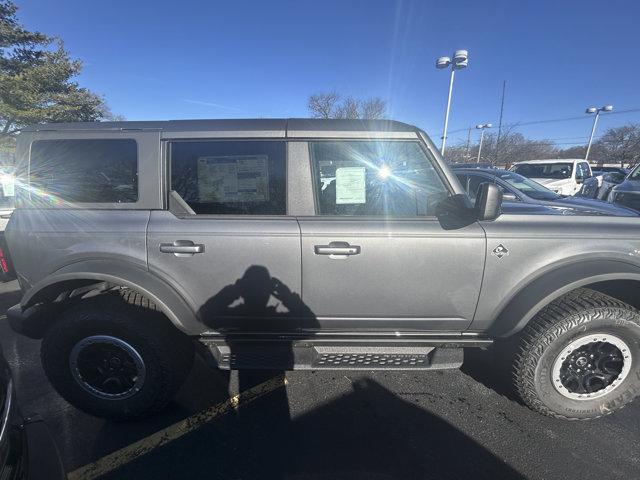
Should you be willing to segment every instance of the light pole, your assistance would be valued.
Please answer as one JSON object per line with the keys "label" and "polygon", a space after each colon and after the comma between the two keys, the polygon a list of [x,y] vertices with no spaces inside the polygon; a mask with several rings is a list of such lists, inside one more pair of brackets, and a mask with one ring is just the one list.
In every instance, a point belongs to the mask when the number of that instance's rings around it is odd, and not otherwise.
{"label": "light pole", "polygon": [[485,124],[480,124],[476,125],[476,129],[480,129],[481,130],[481,134],[478,153],[477,159],[477,163],[479,163],[480,162],[482,146],[483,144],[483,139],[485,131],[485,129],[493,127],[491,123],[487,123]]}
{"label": "light pole", "polygon": [[610,112],[614,109],[612,105],[608,105],[598,108],[594,107],[590,107],[586,109],[585,113],[590,114],[595,114],[594,121],[592,127],[587,149],[585,156],[585,161],[588,161],[588,157],[590,152],[591,147],[598,120],[599,118],[600,112]]}
{"label": "light pole", "polygon": [[451,70],[449,87],[447,103],[445,115],[443,137],[442,135],[441,154],[444,156],[446,141],[449,115],[455,72],[455,71],[468,67],[468,50],[456,50],[453,56],[453,60],[449,57],[441,57],[436,60],[436,68],[443,69],[451,66]]}

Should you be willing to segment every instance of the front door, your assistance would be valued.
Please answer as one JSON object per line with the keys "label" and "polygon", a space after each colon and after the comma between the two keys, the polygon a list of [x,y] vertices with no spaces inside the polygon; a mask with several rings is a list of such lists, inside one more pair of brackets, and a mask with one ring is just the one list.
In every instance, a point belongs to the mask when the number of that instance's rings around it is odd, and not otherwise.
{"label": "front door", "polygon": [[436,170],[429,152],[417,141],[373,141],[319,141],[309,143],[317,216],[299,217],[302,239],[303,300],[316,314],[320,327],[326,331],[413,332],[427,331],[456,332],[466,329],[473,318],[480,290],[485,256],[485,233],[477,223],[455,230],[444,230],[434,215],[436,204],[450,192],[445,180]]}
{"label": "front door", "polygon": [[301,306],[300,235],[297,220],[286,213],[286,188],[285,143],[281,141],[177,141],[169,144],[172,199],[184,211],[152,211],[147,236],[148,257],[150,270],[171,283],[198,312],[203,323],[203,332],[259,332],[288,330],[295,327],[300,318],[308,314]]}

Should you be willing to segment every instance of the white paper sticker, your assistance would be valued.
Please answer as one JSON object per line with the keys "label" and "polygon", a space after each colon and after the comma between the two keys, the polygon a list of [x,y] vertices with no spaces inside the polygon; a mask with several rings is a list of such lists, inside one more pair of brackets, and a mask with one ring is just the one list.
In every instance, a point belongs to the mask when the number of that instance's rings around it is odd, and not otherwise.
{"label": "white paper sticker", "polygon": [[6,197],[11,197],[15,196],[15,178],[11,175],[2,175],[0,178],[0,182],[2,187],[3,195]]}
{"label": "white paper sticker", "polygon": [[365,167],[344,167],[336,169],[336,204],[362,204],[366,203],[366,171]]}
{"label": "white paper sticker", "polygon": [[199,200],[215,202],[235,202],[268,201],[269,195],[268,155],[238,155],[236,156],[207,156],[199,157],[197,163]]}

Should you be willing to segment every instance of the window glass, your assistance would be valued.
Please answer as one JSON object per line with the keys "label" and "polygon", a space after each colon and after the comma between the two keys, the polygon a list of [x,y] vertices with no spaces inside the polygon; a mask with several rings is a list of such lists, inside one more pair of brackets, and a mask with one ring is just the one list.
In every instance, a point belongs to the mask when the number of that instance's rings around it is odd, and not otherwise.
{"label": "window glass", "polygon": [[431,216],[435,214],[435,206],[449,194],[443,183],[426,154],[418,142],[368,141],[311,142],[310,146],[319,215],[381,215],[402,217]]}
{"label": "window glass", "polygon": [[580,178],[585,179],[583,178],[588,178],[591,176],[589,170],[588,164],[583,162],[584,163],[579,163],[578,166],[576,174],[576,178]]}
{"label": "window glass", "polygon": [[529,178],[568,179],[566,178],[571,178],[573,170],[573,163],[560,162],[559,163],[529,164],[525,163],[513,165],[510,170]]}
{"label": "window glass", "polygon": [[536,182],[516,173],[507,171],[499,171],[496,175],[501,179],[519,191],[534,199],[543,200],[552,200],[557,199],[559,195]]}
{"label": "window glass", "polygon": [[137,142],[131,139],[84,139],[80,140],[43,140],[32,142],[29,172],[31,198],[37,197],[44,202],[60,205],[61,202],[96,203],[129,203],[138,201],[138,175]]}
{"label": "window glass", "polygon": [[187,141],[171,143],[171,186],[189,205],[198,214],[286,215],[286,185],[285,146],[284,142],[267,141]]}

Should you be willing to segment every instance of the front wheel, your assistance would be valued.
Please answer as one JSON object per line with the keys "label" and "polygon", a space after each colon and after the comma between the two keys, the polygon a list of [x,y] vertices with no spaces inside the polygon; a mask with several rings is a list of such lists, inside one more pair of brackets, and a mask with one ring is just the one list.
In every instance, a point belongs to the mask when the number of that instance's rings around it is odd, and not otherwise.
{"label": "front wheel", "polygon": [[79,409],[96,416],[119,420],[135,419],[155,413],[164,407],[180,387],[190,370],[194,357],[193,345],[190,339],[170,325],[160,313],[125,303],[118,295],[107,294],[101,298],[86,300],[76,307],[64,312],[46,333],[41,346],[41,357],[44,370],[55,389],[68,401]]}
{"label": "front wheel", "polygon": [[514,382],[520,397],[530,408],[549,416],[570,419],[591,419],[612,413],[630,402],[640,394],[640,315],[636,309],[607,295],[589,289],[578,289],[553,302],[536,315],[521,334],[513,369]]}

